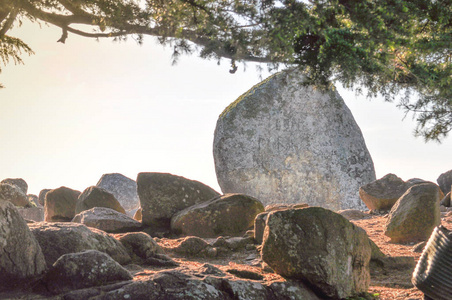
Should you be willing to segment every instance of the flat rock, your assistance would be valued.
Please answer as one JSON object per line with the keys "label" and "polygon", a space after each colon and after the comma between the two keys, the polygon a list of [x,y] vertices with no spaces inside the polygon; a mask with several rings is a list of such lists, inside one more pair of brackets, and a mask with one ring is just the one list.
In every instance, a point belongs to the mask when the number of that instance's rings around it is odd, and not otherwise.
{"label": "flat rock", "polygon": [[171,220],[171,230],[176,233],[195,236],[203,237],[207,238],[221,236],[236,236],[243,235],[246,230],[253,226],[256,215],[264,211],[264,207],[260,201],[252,197],[239,194],[227,194],[195,205],[187,208],[175,214]]}
{"label": "flat rock", "polygon": [[137,183],[133,180],[121,174],[117,173],[112,173],[108,174],[103,174],[96,186],[104,189],[113,194],[118,201],[121,205],[126,211],[130,211],[139,208],[140,204],[137,191]]}
{"label": "flat rock", "polygon": [[166,173],[139,173],[137,177],[138,192],[141,205],[142,223],[146,225],[169,230],[170,226],[171,218],[174,214],[192,205],[206,201],[220,195],[211,188],[197,181],[192,180]]}
{"label": "flat rock", "polygon": [[334,210],[349,209],[364,209],[365,207],[358,195],[359,187],[375,180],[374,166],[361,132],[350,111],[338,93],[332,90],[323,93],[310,86],[303,85],[304,78],[300,70],[286,70],[268,78],[245,93],[223,111],[219,118],[215,129],[213,150],[217,177],[223,193],[242,193],[255,197],[266,205],[273,203],[292,203],[305,202],[311,206],[320,206]]}
{"label": "flat rock", "polygon": [[102,207],[95,207],[84,211],[78,214],[73,218],[72,222],[79,223],[83,224],[89,227],[93,227],[104,231],[110,233],[119,233],[123,232],[136,231],[142,228],[142,223],[135,220],[124,214],[110,208]]}
{"label": "flat rock", "polygon": [[29,224],[30,229],[38,241],[43,252],[46,262],[49,267],[62,255],[70,253],[82,252],[86,250],[97,250],[106,253],[119,263],[124,264],[129,263],[131,259],[127,251],[120,242],[105,232],[94,228],[89,228],[83,224],[61,222],[49,223],[40,222]]}
{"label": "flat rock", "polygon": [[43,254],[39,245],[32,233],[30,231],[25,221],[20,215],[12,203],[8,201],[0,201],[0,291],[16,288],[35,277],[41,275],[46,269],[46,265]]}

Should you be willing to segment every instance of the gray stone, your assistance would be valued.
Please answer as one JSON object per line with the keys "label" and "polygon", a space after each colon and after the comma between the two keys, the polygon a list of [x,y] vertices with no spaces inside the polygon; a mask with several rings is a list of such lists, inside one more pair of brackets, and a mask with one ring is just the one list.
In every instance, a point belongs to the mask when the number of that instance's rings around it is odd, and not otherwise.
{"label": "gray stone", "polygon": [[452,194],[450,191],[446,196],[445,195],[443,199],[442,199],[440,203],[441,205],[447,207],[445,208],[450,207],[451,207],[451,194]]}
{"label": "gray stone", "polygon": [[95,186],[91,186],[83,191],[83,193],[78,197],[75,210],[75,213],[78,214],[86,210],[91,209],[95,207],[101,207],[110,208],[119,212],[125,214],[125,210],[124,209],[115,197],[115,196],[104,189]]}
{"label": "gray stone", "polygon": [[124,214],[110,208],[102,207],[96,207],[84,211],[78,214],[73,218],[72,222],[84,224],[84,225],[102,230],[106,232],[113,233],[119,233],[123,232],[136,231],[142,228],[142,223],[135,220]]}
{"label": "gray stone", "polygon": [[45,222],[70,222],[74,218],[75,214],[75,210],[77,199],[81,192],[65,187],[59,187],[61,188],[53,189],[46,193],[45,198]]}
{"label": "gray stone", "polygon": [[446,172],[441,174],[437,179],[437,182],[441,189],[444,194],[448,194],[451,190],[452,182],[452,170],[450,170]]}
{"label": "gray stone", "polygon": [[129,233],[118,235],[117,238],[124,246],[127,250],[133,261],[141,263],[147,260],[148,258],[155,257],[159,254],[164,254],[163,250],[152,237],[145,233],[141,232],[137,232],[135,233]]}
{"label": "gray stone", "polygon": [[121,205],[126,211],[130,211],[139,208],[140,204],[137,192],[137,183],[133,180],[121,174],[117,173],[113,173],[109,174],[103,174],[96,186],[104,189],[114,195]]}
{"label": "gray stone", "polygon": [[46,265],[43,254],[39,245],[35,238],[28,228],[27,224],[17,211],[13,204],[7,201],[0,201],[0,291],[16,288],[18,284],[19,286],[25,281],[38,276],[45,271]]}
{"label": "gray stone", "polygon": [[52,190],[50,189],[44,189],[42,190],[41,190],[38,197],[38,201],[41,206],[44,206],[45,204],[45,197],[48,192]]}
{"label": "gray stone", "polygon": [[274,271],[282,276],[303,281],[323,296],[338,299],[346,298],[367,291],[370,281],[369,264],[371,256],[371,250],[369,239],[364,231],[340,215],[329,210],[318,207],[278,211],[273,212],[268,215],[262,248],[262,258]]}
{"label": "gray stone", "polygon": [[169,230],[170,226],[171,218],[174,214],[192,205],[206,201],[220,195],[211,188],[197,181],[190,180],[182,177],[166,173],[139,173],[137,178],[138,192],[142,210],[142,223],[146,225]]}
{"label": "gray stone", "polygon": [[407,191],[411,184],[405,182],[400,178],[393,174],[388,174],[383,177],[377,180],[360,187],[359,192],[360,197],[369,209],[370,210],[384,210],[389,211],[398,199]]}
{"label": "gray stone", "polygon": [[323,93],[310,86],[303,85],[304,78],[301,71],[286,70],[267,79],[251,89],[225,109],[219,117],[215,131],[213,150],[218,181],[223,193],[243,193],[261,200],[264,204],[279,203],[295,203],[302,201],[312,206],[320,206],[334,210],[349,209],[364,209],[365,207],[358,195],[359,187],[376,179],[373,163],[364,141],[362,134],[351,113],[338,93],[332,90]]}
{"label": "gray stone", "polygon": [[52,266],[58,258],[64,254],[80,252],[87,250],[96,250],[107,253],[109,255],[120,264],[125,264],[130,263],[131,259],[125,247],[117,240],[103,231],[93,228],[89,228],[82,224],[58,222],[52,223],[37,223],[29,224],[30,229],[38,241],[40,245],[48,267]]}
{"label": "gray stone", "polygon": [[428,239],[435,227],[441,224],[440,209],[440,189],[436,184],[430,183],[413,185],[404,195],[403,194],[390,211],[385,227],[385,235],[391,238],[391,242],[416,242]]}
{"label": "gray stone", "polygon": [[20,188],[15,185],[14,185],[7,183],[0,183],[0,201],[8,201],[15,205],[15,206],[22,207],[29,207],[30,203],[25,193],[22,192]]}
{"label": "gray stone", "polygon": [[175,214],[171,220],[171,230],[176,233],[180,233],[184,235],[190,235],[208,238],[220,236],[236,236],[243,235],[247,230],[253,226],[256,215],[264,211],[264,207],[260,201],[252,197],[239,194],[227,194],[189,207]]}
{"label": "gray stone", "polygon": [[317,295],[304,284],[300,282],[288,280],[284,282],[277,282],[279,281],[274,282],[269,285],[270,288],[277,297],[277,299],[298,300],[322,300]]}
{"label": "gray stone", "polygon": [[40,203],[39,202],[38,196],[32,194],[28,194],[27,197],[28,200],[31,205],[32,206],[38,207],[43,205],[38,204]]}
{"label": "gray stone", "polygon": [[22,208],[18,207],[17,209],[20,215],[26,220],[38,222],[40,222],[44,221],[44,208],[42,207],[36,207]]}
{"label": "gray stone", "polygon": [[52,266],[46,275],[45,280],[48,290],[54,294],[58,294],[72,290],[103,285],[114,282],[134,279],[130,273],[107,254],[94,250],[88,250],[83,252],[66,254],[61,256]]}
{"label": "gray stone", "polygon": [[13,185],[19,188],[23,194],[27,195],[28,189],[28,185],[24,179],[18,178],[9,178],[2,180],[0,183],[5,183]]}

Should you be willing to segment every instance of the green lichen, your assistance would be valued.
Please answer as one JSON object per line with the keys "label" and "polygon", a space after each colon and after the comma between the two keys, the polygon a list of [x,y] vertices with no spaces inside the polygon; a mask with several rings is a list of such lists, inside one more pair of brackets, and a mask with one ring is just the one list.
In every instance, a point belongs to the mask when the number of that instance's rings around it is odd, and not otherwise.
{"label": "green lichen", "polygon": [[243,100],[248,97],[252,95],[260,88],[272,79],[281,73],[281,72],[272,75],[267,78],[254,86],[246,92],[244,93],[240,96],[233,102],[227,107],[226,107],[224,111],[220,114],[219,119],[222,119]]}

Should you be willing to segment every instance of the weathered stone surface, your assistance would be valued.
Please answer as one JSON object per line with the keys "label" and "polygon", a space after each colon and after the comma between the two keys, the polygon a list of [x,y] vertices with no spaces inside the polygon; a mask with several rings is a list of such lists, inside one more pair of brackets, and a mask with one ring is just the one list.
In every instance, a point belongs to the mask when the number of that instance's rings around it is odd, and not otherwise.
{"label": "weathered stone surface", "polygon": [[102,252],[95,250],[88,250],[83,252],[66,254],[61,256],[53,265],[47,274],[45,279],[46,285],[51,293],[58,294],[72,290],[103,285],[118,281],[132,280],[133,276],[125,269],[108,255]]}
{"label": "weathered stone surface", "polygon": [[83,191],[83,193],[78,197],[75,210],[75,213],[78,214],[86,210],[91,209],[95,207],[103,207],[110,208],[118,212],[125,214],[125,210],[124,209],[115,197],[115,196],[104,189],[95,186],[91,186]]}
{"label": "weathered stone surface", "polygon": [[16,206],[23,207],[30,206],[30,204],[27,198],[26,194],[23,193],[20,189],[20,188],[15,185],[14,185],[7,183],[0,183],[0,201],[8,201],[15,205]]}
{"label": "weathered stone surface", "polygon": [[359,192],[360,197],[362,200],[370,210],[390,210],[395,203],[408,189],[411,186],[405,182],[400,178],[393,174],[388,174],[383,177],[377,180],[360,187]]}
{"label": "weathered stone surface", "polygon": [[286,70],[267,79],[247,92],[225,109],[218,119],[215,133],[213,150],[218,181],[223,193],[243,193],[257,198],[265,204],[305,202],[312,206],[320,206],[334,210],[354,208],[363,210],[364,206],[358,195],[359,187],[376,179],[372,160],[365,144],[362,134],[351,113],[338,93],[334,91],[323,93],[309,86],[302,86],[304,78],[300,71]]}
{"label": "weathered stone surface", "polygon": [[104,189],[113,194],[118,201],[125,210],[128,211],[136,209],[140,206],[139,200],[137,192],[137,183],[133,180],[121,174],[117,173],[113,173],[109,174],[103,174],[96,186]]}
{"label": "weathered stone surface", "polygon": [[140,207],[135,213],[133,217],[133,219],[137,220],[138,221],[142,221],[142,210]]}
{"label": "weathered stone surface", "polygon": [[45,257],[46,262],[49,267],[61,256],[64,254],[80,252],[87,250],[97,250],[106,253],[119,263],[124,264],[128,263],[131,259],[127,251],[121,243],[117,240],[103,231],[93,228],[89,228],[82,224],[70,223],[42,223],[37,223],[29,224],[30,229],[38,241]]}
{"label": "weathered stone surface", "polygon": [[44,216],[46,222],[70,222],[74,218],[75,214],[75,210],[77,199],[81,192],[65,187],[59,187],[61,188],[53,189],[46,193],[45,198],[45,218]]}
{"label": "weathered stone surface", "polygon": [[5,183],[13,185],[19,188],[23,194],[27,195],[28,189],[28,185],[24,179],[18,178],[9,178],[2,180],[0,183]]}
{"label": "weathered stone surface", "polygon": [[441,200],[440,204],[443,206],[447,207],[451,207],[451,194],[452,194],[450,191],[445,197]]}
{"label": "weathered stone surface", "polygon": [[439,225],[441,221],[440,216],[440,191],[437,185],[432,183],[425,183],[412,186],[396,203],[391,210],[385,226],[385,230],[384,234],[391,238],[391,242],[413,242],[428,239],[435,227]]}
{"label": "weathered stone surface", "polygon": [[369,217],[369,214],[366,213],[360,210],[350,209],[346,209],[348,210],[341,210],[336,212],[349,220],[357,220],[364,219]]}
{"label": "weathered stone surface", "polygon": [[277,297],[277,299],[303,300],[322,300],[317,295],[304,284],[300,282],[289,280],[285,282],[274,282],[269,285],[269,287]]}
{"label": "weathered stone surface", "polygon": [[44,189],[42,190],[41,190],[38,197],[38,201],[41,206],[44,206],[45,204],[45,197],[48,192],[52,190],[50,189]]}
{"label": "weathered stone surface", "polygon": [[171,220],[171,229],[173,232],[202,237],[216,237],[221,235],[230,236],[237,236],[242,235],[248,229],[253,226],[256,215],[264,211],[264,207],[260,201],[252,197],[239,194],[227,194],[190,207],[175,214]]}
{"label": "weathered stone surface", "polygon": [[265,205],[265,211],[268,212],[283,210],[292,209],[304,208],[309,207],[309,205],[305,203],[284,204],[283,204],[278,203],[276,204]]}
{"label": "weathered stone surface", "polygon": [[131,218],[124,214],[110,208],[102,207],[96,207],[84,211],[78,214],[73,218],[72,222],[79,223],[83,224],[89,227],[93,227],[110,233],[116,233],[133,231],[137,231],[142,227],[141,223]]}
{"label": "weathered stone surface", "polygon": [[132,260],[138,263],[143,263],[149,258],[155,257],[159,254],[164,254],[163,249],[156,243],[152,237],[145,233],[141,232],[134,233],[128,233],[115,236],[124,246],[132,258]]}
{"label": "weathered stone surface", "polygon": [[437,182],[441,189],[444,194],[448,194],[451,190],[452,182],[452,170],[450,170],[446,172],[441,174],[437,179]]}
{"label": "weathered stone surface", "polygon": [[174,247],[169,248],[165,248],[165,252],[166,251],[190,257],[200,256],[201,257],[206,256],[206,252],[205,250],[209,248],[210,244],[203,239],[198,237],[192,236],[181,238],[178,242]]}
{"label": "weathered stone surface", "polygon": [[39,245],[32,233],[30,231],[26,223],[17,211],[13,204],[8,201],[0,201],[0,291],[6,290],[14,288],[23,283],[24,280],[28,280],[43,273],[46,269],[46,265],[43,254]]}
{"label": "weathered stone surface", "polygon": [[44,221],[44,208],[42,207],[36,207],[22,208],[18,207],[17,209],[20,215],[26,220],[34,221],[36,222],[40,222]]}
{"label": "weathered stone surface", "polygon": [[268,216],[262,249],[262,259],[277,273],[287,277],[301,280],[324,296],[340,299],[367,291],[370,282],[369,265],[371,254],[369,239],[364,231],[340,215],[329,210],[318,207],[279,211],[272,212]]}
{"label": "weathered stone surface", "polygon": [[142,223],[149,226],[153,226],[157,228],[161,228],[170,229],[171,218],[175,213],[193,205],[199,203],[206,201],[220,195],[211,188],[197,181],[190,180],[185,178],[166,173],[140,173],[137,178],[138,192],[142,210]]}

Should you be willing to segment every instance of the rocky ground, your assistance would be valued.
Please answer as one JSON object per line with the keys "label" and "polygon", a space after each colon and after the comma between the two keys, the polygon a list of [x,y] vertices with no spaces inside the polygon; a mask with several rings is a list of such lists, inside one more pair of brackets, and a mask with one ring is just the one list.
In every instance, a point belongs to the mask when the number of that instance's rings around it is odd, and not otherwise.
{"label": "rocky ground", "polygon": [[[248,245],[240,250],[227,253],[221,253],[209,254],[188,258],[186,254],[178,254],[170,249],[176,248],[183,239],[174,239],[155,239],[180,266],[174,267],[165,266],[159,267],[147,267],[136,265],[129,265],[125,267],[134,275],[134,281],[144,281],[159,271],[174,268],[183,269],[185,273],[197,276],[203,272],[222,272],[227,277],[237,279],[249,279],[267,283],[285,280],[281,277],[274,273],[267,267],[262,267],[259,251],[259,246]],[[373,299],[423,299],[423,293],[411,285],[411,270],[383,272],[373,269],[369,291]],[[395,244],[389,242],[389,238],[384,235],[384,225],[386,221],[387,215],[369,215],[366,219],[354,220],[352,222],[366,230],[368,235],[380,248],[387,256],[411,256],[417,262],[421,254],[413,251],[415,244]],[[0,299],[61,299],[47,295],[37,283],[34,292],[17,291],[13,293],[6,293],[0,294]],[[452,229],[452,216],[445,216],[441,219],[443,225],[450,230]],[[215,239],[207,240],[207,242],[213,243]]]}

